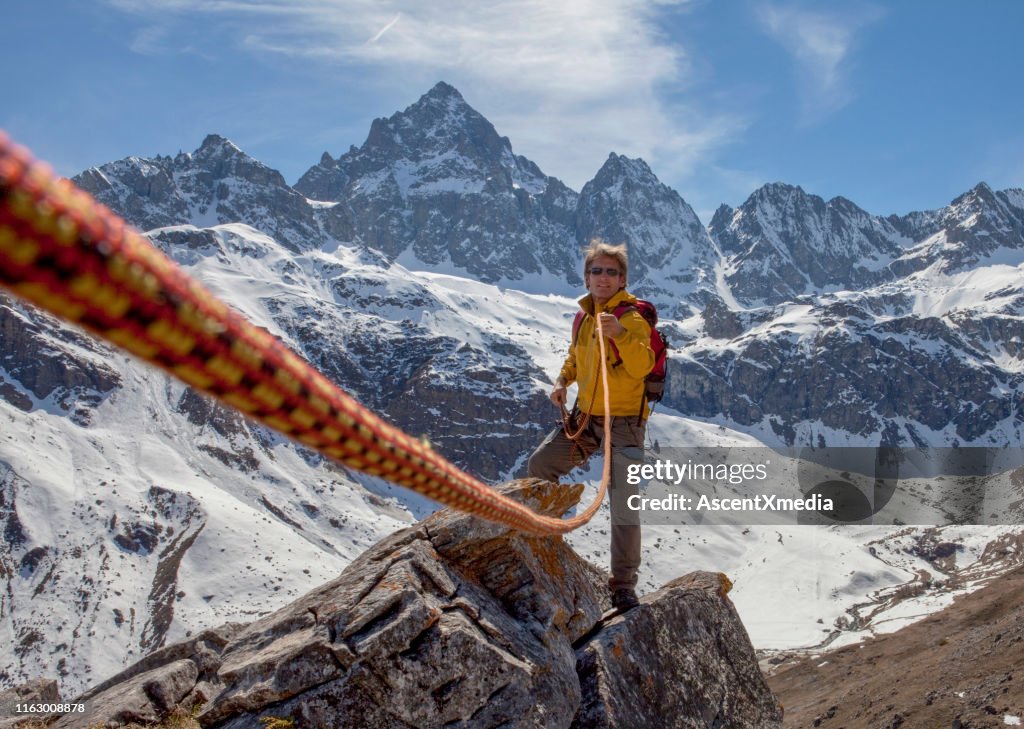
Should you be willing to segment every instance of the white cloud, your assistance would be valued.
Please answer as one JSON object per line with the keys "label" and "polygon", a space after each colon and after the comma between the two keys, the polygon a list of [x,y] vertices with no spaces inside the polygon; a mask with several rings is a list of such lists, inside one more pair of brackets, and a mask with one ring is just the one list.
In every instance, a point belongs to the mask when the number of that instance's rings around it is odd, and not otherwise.
{"label": "white cloud", "polygon": [[493,0],[484,4],[462,0],[251,0],[108,0],[117,8],[143,16],[151,25],[158,18],[195,22],[210,17],[229,27],[236,45],[252,53],[278,54],[326,68],[326,73],[369,72],[387,85],[400,87],[414,97],[440,79],[449,81],[504,134],[512,138],[517,152],[537,161],[543,169],[577,188],[594,174],[609,152],[644,157],[659,175],[675,178],[688,174],[741,127],[737,120],[666,101],[685,89],[691,76],[686,50],[666,36],[658,25],[658,13],[685,10],[692,0]]}
{"label": "white cloud", "polygon": [[797,65],[800,81],[801,117],[804,124],[812,124],[844,107],[854,98],[847,72],[848,61],[855,47],[857,33],[867,25],[879,19],[882,14],[878,9],[866,7],[854,9],[847,5],[843,10],[829,12],[792,5],[766,4],[757,8],[757,17],[764,31],[781,44],[793,57]]}

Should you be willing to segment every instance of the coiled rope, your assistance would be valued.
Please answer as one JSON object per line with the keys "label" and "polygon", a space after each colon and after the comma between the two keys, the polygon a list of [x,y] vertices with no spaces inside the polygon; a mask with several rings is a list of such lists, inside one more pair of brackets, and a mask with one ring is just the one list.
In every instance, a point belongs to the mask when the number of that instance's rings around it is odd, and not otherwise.
{"label": "coiled rope", "polygon": [[572,519],[561,519],[540,515],[467,474],[416,439],[383,421],[330,381],[273,336],[254,325],[209,292],[116,215],[68,180],[59,178],[0,130],[0,284],[20,297],[123,348],[251,418],[348,467],[386,479],[449,507],[534,535],[564,534],[590,521],[603,500],[611,474],[611,440],[604,334],[598,334],[606,408],[603,476],[594,502]]}

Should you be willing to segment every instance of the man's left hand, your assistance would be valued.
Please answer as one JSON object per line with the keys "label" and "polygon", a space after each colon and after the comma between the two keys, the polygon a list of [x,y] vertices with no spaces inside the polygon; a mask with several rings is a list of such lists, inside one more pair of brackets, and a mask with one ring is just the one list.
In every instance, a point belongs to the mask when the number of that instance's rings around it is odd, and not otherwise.
{"label": "man's left hand", "polygon": [[600,325],[604,335],[612,339],[616,339],[626,331],[614,314],[605,312],[599,315]]}

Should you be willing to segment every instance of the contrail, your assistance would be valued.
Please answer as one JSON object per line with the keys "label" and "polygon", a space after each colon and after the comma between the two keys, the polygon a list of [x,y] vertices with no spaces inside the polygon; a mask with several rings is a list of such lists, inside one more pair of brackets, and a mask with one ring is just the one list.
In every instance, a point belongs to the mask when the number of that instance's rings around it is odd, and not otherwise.
{"label": "contrail", "polygon": [[377,41],[389,30],[397,23],[401,16],[400,12],[386,25],[371,38],[367,42],[367,44],[371,44]]}

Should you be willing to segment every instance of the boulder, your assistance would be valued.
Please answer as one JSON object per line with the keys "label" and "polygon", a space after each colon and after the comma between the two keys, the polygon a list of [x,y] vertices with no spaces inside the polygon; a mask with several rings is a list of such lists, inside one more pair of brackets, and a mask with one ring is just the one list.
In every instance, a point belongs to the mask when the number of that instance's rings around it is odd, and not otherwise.
{"label": "boulder", "polygon": [[639,607],[606,623],[600,631],[577,646],[577,667],[582,690],[582,704],[572,727],[582,729],[633,726],[690,729],[725,727],[732,729],[765,729],[782,726],[782,709],[770,691],[759,669],[749,638],[732,603],[725,595],[731,586],[721,573],[699,572],[676,579],[658,591],[643,598]]}
{"label": "boulder", "polygon": [[[604,575],[576,555],[561,538],[529,537],[457,512],[443,511],[381,542],[354,561],[339,578],[243,631],[228,647],[218,677],[225,687],[197,717],[203,726],[251,727],[267,716],[293,717],[300,726],[428,727],[433,726],[569,726],[580,700],[572,644],[599,619],[605,599]],[[504,489],[543,514],[561,515],[577,502],[582,487],[558,487],[528,479]]]}

